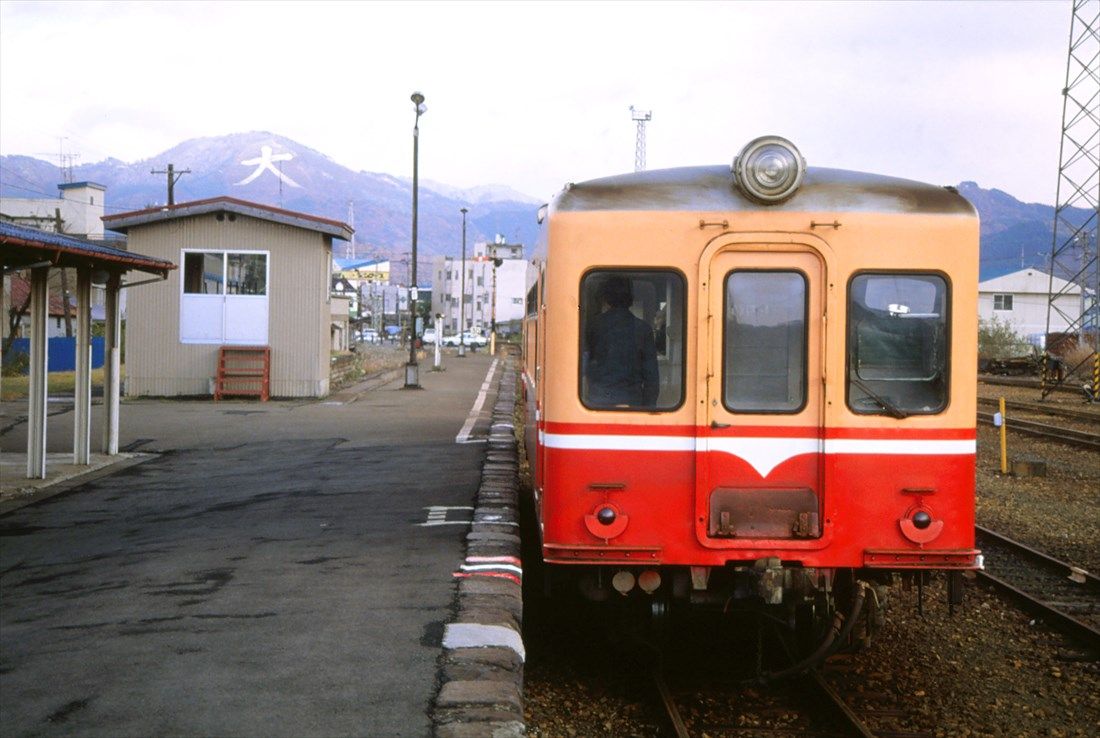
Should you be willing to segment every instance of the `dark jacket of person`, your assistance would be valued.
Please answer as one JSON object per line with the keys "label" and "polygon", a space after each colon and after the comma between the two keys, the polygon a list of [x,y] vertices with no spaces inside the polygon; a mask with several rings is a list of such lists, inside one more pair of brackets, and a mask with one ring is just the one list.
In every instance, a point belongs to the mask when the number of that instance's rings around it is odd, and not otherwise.
{"label": "dark jacket of person", "polygon": [[589,356],[587,366],[588,392],[587,403],[594,406],[614,406],[618,405],[655,406],[659,393],[659,380],[653,331],[647,323],[637,318],[625,307],[612,307],[592,318],[587,332],[586,341]]}

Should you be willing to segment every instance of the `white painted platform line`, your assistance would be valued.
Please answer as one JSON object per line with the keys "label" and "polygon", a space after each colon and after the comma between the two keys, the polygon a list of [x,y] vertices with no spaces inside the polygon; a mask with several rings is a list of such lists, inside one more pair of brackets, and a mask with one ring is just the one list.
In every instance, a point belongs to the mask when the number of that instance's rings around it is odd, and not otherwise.
{"label": "white painted platform line", "polygon": [[427,516],[425,522],[415,524],[421,527],[431,527],[447,525],[459,525],[470,526],[472,521],[467,519],[459,520],[447,520],[448,511],[455,511],[472,512],[474,508],[469,506],[430,506],[423,509],[427,510]]}
{"label": "white painted platform line", "polygon": [[494,358],[492,362],[469,415],[459,433],[455,438],[455,442],[460,444],[485,442],[486,439],[470,439],[469,437],[484,405],[489,390],[492,385],[492,380],[499,360]]}
{"label": "white painted platform line", "polygon": [[512,628],[500,625],[485,625],[473,623],[454,623],[446,625],[443,640],[443,647],[447,649],[468,648],[501,647],[509,648],[517,653],[521,661],[525,661],[525,649],[520,634]]}

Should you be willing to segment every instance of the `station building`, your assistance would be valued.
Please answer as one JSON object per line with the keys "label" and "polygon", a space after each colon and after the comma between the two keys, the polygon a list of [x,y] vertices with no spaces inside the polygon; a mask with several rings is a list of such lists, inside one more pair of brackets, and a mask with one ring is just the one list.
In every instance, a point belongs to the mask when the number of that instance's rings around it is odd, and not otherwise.
{"label": "station building", "polygon": [[197,396],[214,394],[223,347],[257,347],[266,349],[270,397],[322,397],[329,393],[333,309],[331,304],[333,239],[350,240],[353,230],[342,222],[224,196],[108,216],[103,219],[106,229],[126,234],[132,250],[181,265],[167,277],[167,289],[134,293],[130,298],[127,329],[126,396]]}

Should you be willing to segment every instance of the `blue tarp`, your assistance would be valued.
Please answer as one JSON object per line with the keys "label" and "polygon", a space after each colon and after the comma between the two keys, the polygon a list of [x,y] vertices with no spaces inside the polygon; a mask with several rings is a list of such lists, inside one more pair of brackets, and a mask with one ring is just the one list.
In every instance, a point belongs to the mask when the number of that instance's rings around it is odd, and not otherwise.
{"label": "blue tarp", "polygon": [[[74,371],[76,367],[75,357],[76,351],[76,338],[57,337],[48,339],[48,371]],[[92,368],[101,368],[104,363],[104,337],[92,337]],[[15,356],[19,354],[30,354],[30,338],[18,338],[13,341],[11,350],[4,358],[5,365]]]}

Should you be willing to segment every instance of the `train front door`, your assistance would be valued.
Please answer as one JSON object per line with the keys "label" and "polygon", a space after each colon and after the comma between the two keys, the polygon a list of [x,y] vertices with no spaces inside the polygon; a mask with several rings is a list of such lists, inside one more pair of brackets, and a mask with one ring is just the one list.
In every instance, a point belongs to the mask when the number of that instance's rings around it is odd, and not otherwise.
{"label": "train front door", "polygon": [[794,547],[815,549],[824,543],[825,515],[822,458],[823,394],[824,266],[817,252],[790,244],[738,244],[709,248],[699,271],[706,278],[700,287],[699,366],[705,371],[697,415],[696,531],[699,541],[712,548]]}

